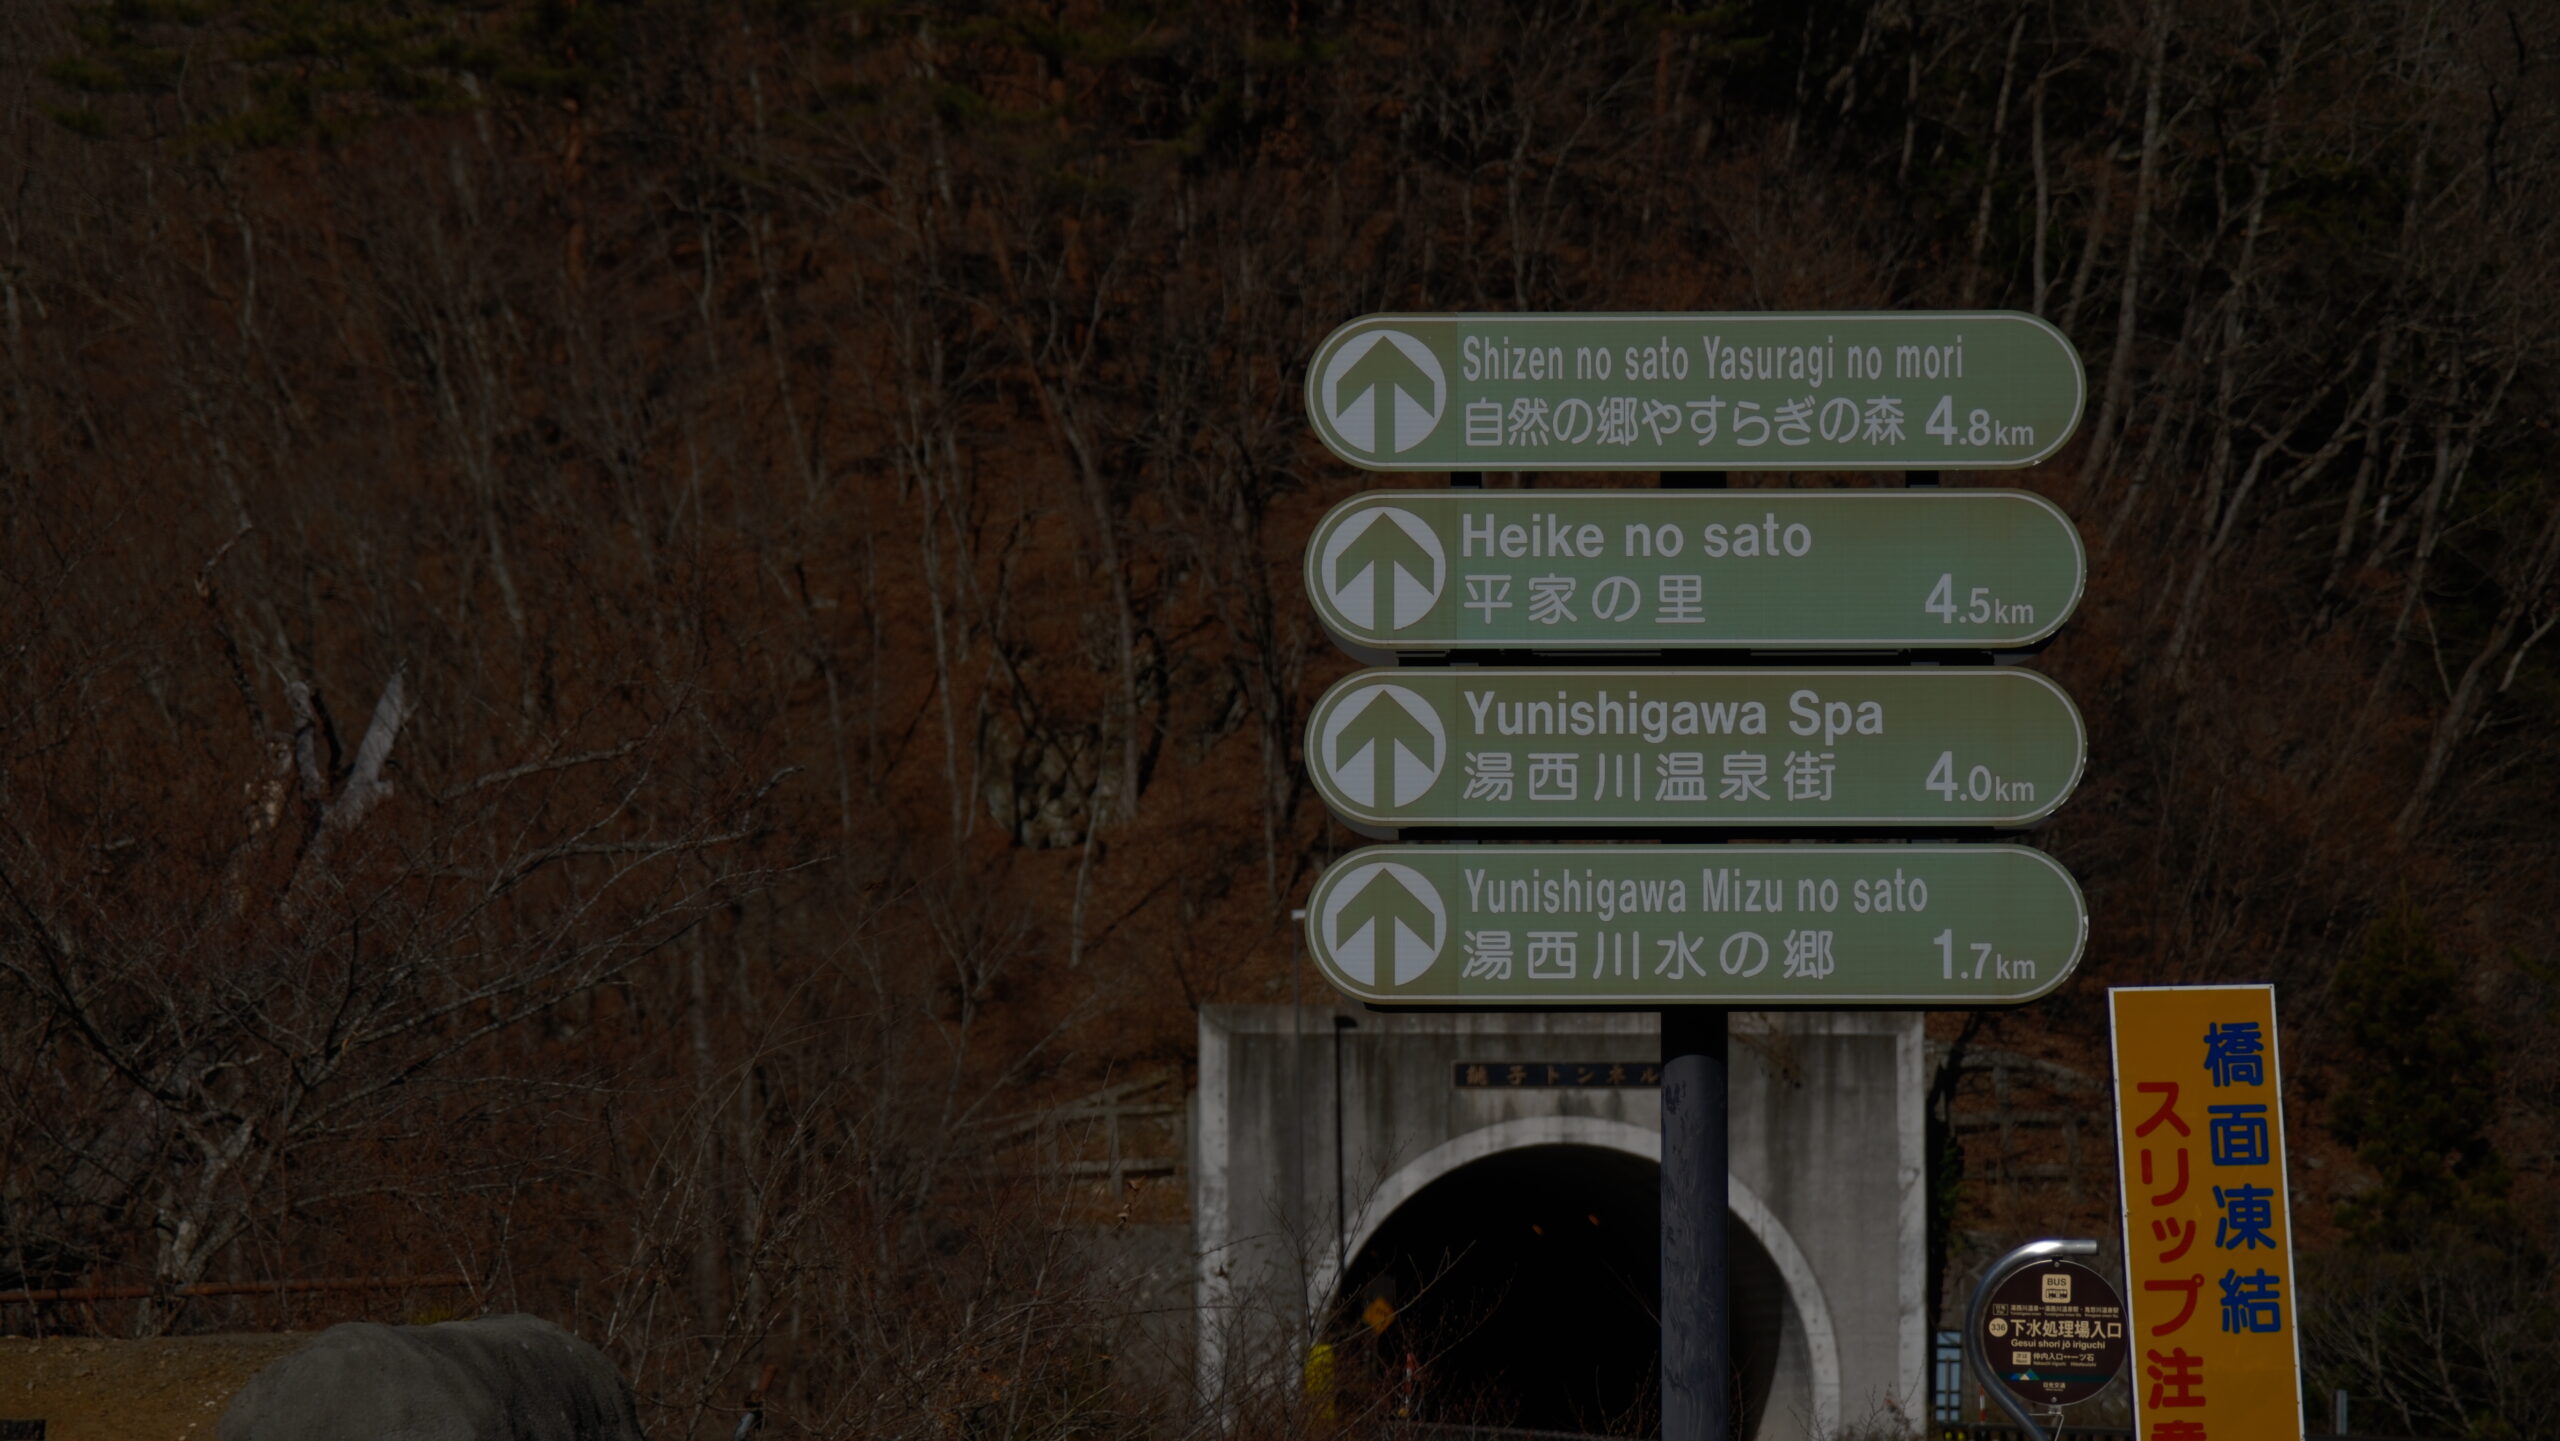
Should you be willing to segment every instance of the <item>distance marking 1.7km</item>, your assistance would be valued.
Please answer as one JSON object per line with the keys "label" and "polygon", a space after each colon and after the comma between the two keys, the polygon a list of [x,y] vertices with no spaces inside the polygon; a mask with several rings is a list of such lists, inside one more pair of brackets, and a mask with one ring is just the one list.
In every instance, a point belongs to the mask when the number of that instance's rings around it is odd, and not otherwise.
{"label": "distance marking 1.7km", "polygon": [[1402,314],[1365,316],[1340,327],[1317,348],[1306,375],[1307,410],[1321,440],[1342,460],[1374,471],[1999,469],[2034,465],[2062,448],[2085,409],[2084,370],[2070,342],[2045,320],[2018,311],[1929,312],[1681,314]]}
{"label": "distance marking 1.7km", "polygon": [[2060,687],[2036,672],[2016,667],[1588,668],[1418,667],[1357,672],[1330,688],[1310,713],[1304,744],[1310,774],[1326,804],[1350,826],[1376,836],[1413,826],[1565,831],[1581,828],[2013,828],[2033,824],[2062,805],[2086,764],[2082,718]]}
{"label": "distance marking 1.7km", "polygon": [[2078,604],[2086,578],[2085,553],[2073,523],[2052,503],[2024,490],[1865,490],[1836,491],[1377,491],[1338,504],[1319,523],[1305,553],[1305,588],[1325,628],[1355,656],[1482,647],[1559,653],[1734,648],[1788,651],[1953,648],[1993,651],[2028,648],[2055,633]]}
{"label": "distance marking 1.7km", "polygon": [[1643,1008],[1682,1004],[1785,1006],[1881,1005],[1939,1009],[2025,1004],[2055,989],[2078,964],[2088,923],[2080,888],[2050,856],[2015,844],[1811,846],[1670,845],[1384,846],[1361,849],[1339,860],[1319,879],[1306,907],[1308,944],[1327,981],[1371,1005],[1436,1007]]}

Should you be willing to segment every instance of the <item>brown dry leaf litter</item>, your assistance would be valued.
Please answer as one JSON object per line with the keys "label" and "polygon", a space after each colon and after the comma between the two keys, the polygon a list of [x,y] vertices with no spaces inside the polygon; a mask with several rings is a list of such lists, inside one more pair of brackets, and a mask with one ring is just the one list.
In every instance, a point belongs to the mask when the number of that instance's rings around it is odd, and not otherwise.
{"label": "brown dry leaf litter", "polygon": [[308,1333],[226,1334],[141,1340],[0,1337],[0,1419],[45,1421],[48,1441],[212,1441],[222,1409],[256,1372],[309,1341]]}

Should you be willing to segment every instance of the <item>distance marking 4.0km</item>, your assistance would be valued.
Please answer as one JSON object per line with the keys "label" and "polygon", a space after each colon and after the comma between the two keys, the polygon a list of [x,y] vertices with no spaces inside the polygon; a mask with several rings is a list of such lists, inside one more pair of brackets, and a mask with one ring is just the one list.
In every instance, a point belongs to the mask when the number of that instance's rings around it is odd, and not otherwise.
{"label": "distance marking 4.0km", "polygon": [[1415,667],[1357,672],[1330,688],[1309,714],[1304,753],[1321,798],[1347,824],[1374,835],[1414,826],[1564,831],[1580,828],[2012,828],[2034,824],[2064,803],[2085,767],[2085,726],[2068,697],[2049,678],[2020,667]]}

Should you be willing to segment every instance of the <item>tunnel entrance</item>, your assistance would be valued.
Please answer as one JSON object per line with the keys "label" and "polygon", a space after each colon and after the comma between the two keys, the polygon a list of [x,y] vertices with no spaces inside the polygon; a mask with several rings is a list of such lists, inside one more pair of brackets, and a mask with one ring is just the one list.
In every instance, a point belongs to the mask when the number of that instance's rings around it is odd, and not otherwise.
{"label": "tunnel entrance", "polygon": [[[1331,1319],[1343,1400],[1358,1411],[1437,1423],[1639,1437],[1658,1436],[1659,1172],[1656,1162],[1624,1152],[1588,1146],[1542,1145],[1500,1151],[1439,1177],[1388,1216],[1350,1264]],[[1780,1376],[1782,1353],[1801,1354],[1778,1269],[1746,1227],[1730,1225],[1737,1436],[1787,1434],[1788,1425],[1761,1426],[1774,1398],[1791,1411]]]}

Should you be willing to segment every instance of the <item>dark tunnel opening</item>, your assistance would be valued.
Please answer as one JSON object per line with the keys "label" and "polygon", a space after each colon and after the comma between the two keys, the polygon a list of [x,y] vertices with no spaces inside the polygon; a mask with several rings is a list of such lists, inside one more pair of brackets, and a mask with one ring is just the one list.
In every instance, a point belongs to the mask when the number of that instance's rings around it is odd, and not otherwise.
{"label": "dark tunnel opening", "polygon": [[[1609,1149],[1556,1145],[1502,1151],[1437,1179],[1389,1216],[1352,1261],[1330,1325],[1344,1400],[1356,1410],[1426,1422],[1639,1437],[1658,1435],[1659,1170],[1653,1161]],[[1790,1325],[1778,1270],[1747,1230],[1732,1223],[1735,1435],[1752,1437],[1776,1376],[1783,1327]]]}

